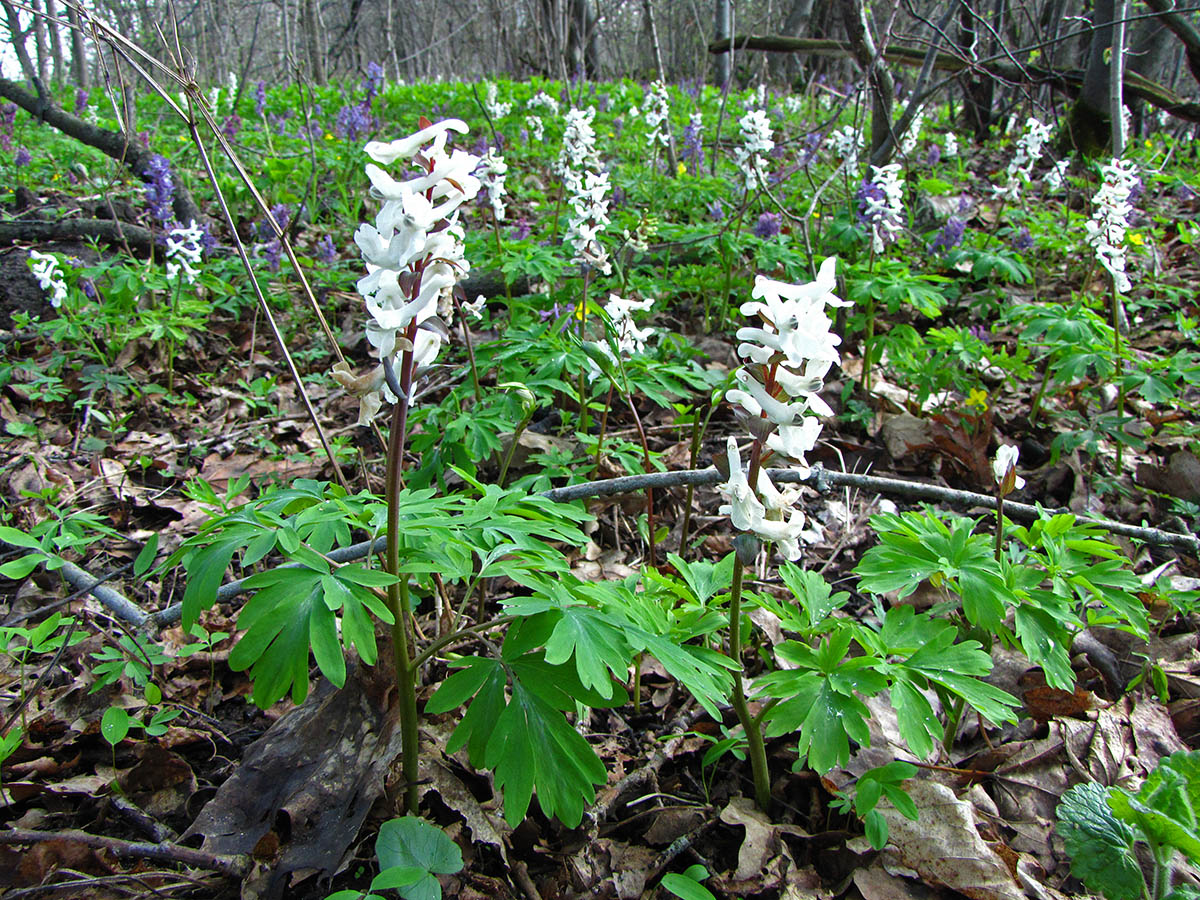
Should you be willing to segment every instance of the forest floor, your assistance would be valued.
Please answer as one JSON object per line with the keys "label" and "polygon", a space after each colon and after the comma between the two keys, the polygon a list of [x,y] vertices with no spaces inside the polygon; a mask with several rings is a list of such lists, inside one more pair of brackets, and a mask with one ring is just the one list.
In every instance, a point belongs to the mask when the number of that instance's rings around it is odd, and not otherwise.
{"label": "forest floor", "polygon": [[[799,765],[795,736],[767,740],[774,807],[756,809],[748,764],[727,755],[706,765],[705,754],[737,724],[731,711],[718,723],[649,655],[639,662],[637,704],[591,710],[574,723],[608,768],[608,780],[576,829],[533,808],[515,829],[505,824],[491,779],[468,764],[466,749],[446,752],[458,713],[426,716],[422,724],[421,811],[460,845],[466,866],[439,879],[446,897],[543,899],[668,897],[660,877],[699,863],[718,898],[1062,898],[1082,894],[1055,826],[1061,795],[1080,781],[1137,786],[1171,753],[1200,748],[1200,610],[1163,606],[1155,585],[1164,577],[1181,597],[1200,588],[1196,554],[1111,535],[1131,571],[1144,577],[1150,639],[1098,625],[1072,651],[1074,690],[1055,689],[1021,651],[997,641],[988,682],[1022,701],[1016,721],[998,725],[968,714],[946,747],[918,760],[906,747],[895,710],[882,695],[866,697],[870,739],[823,776]],[[398,765],[398,712],[385,651],[376,667],[352,663],[342,689],[321,680],[305,703],[255,707],[250,677],[228,665],[242,600],[220,601],[202,619],[210,644],[174,625],[158,634],[152,681],[180,714],[156,734],[106,741],[101,718],[114,705],[136,715],[156,704],[121,680],[94,690],[97,661],[127,661],[133,631],[92,598],[70,590],[54,572],[40,570],[0,583],[0,629],[11,643],[0,657],[0,713],[20,719],[25,738],[3,763],[4,827],[41,833],[36,841],[0,840],[0,896],[167,896],[316,898],[369,884],[379,823],[398,815],[404,784]],[[10,379],[0,393],[0,421],[15,423],[0,446],[0,490],[9,524],[22,529],[54,519],[84,529],[62,552],[150,612],[171,606],[185,590],[181,569],[138,581],[129,574],[143,544],[156,534],[161,559],[211,518],[211,504],[185,487],[200,478],[219,495],[248,475],[247,500],[268,483],[332,478],[316,431],[258,312],[214,310],[170,355],[152,334],[129,341],[106,369],[135,386],[161,381],[171,366],[171,396],[116,388],[91,367],[67,368],[51,392],[31,376]],[[998,444],[1018,445],[1025,486],[1010,498],[1086,517],[1186,532],[1196,526],[1200,471],[1194,435],[1169,428],[1192,417],[1200,391],[1190,382],[1166,410],[1134,404],[1141,446],[1125,448],[1119,473],[1107,437],[1054,454],[1055,438],[1079,424],[1066,411],[1097,411],[1094,377],[1067,383],[1031,422],[1038,377],[1012,383],[976,405],[919,403],[884,363],[869,393],[861,389],[861,348],[851,340],[822,395],[836,410],[810,460],[828,468],[993,494],[991,459]],[[853,571],[877,540],[871,515],[921,508],[907,498],[841,487],[824,494],[806,486],[802,503],[810,521],[801,564],[850,596],[840,615],[870,619],[878,601],[856,590]],[[27,320],[57,317],[25,263],[28,248],[79,258],[97,253],[82,243],[22,244],[0,250],[0,337],[7,361],[32,373],[65,348]],[[647,564],[638,524],[645,495],[592,498],[586,545],[562,548],[571,572],[584,581],[625,580]],[[1158,242],[1159,264],[1186,299],[1176,306],[1137,303],[1127,337],[1131,353],[1168,358],[1195,342],[1176,314],[1200,316],[1200,260],[1175,230]],[[659,566],[668,551],[716,561],[731,553],[733,536],[715,488],[696,489],[690,512],[691,539],[680,547],[686,488],[655,491]],[[889,844],[873,850],[858,816],[835,808],[834,795],[870,769],[898,758],[922,769],[907,787],[921,814],[916,823],[888,808]],[[313,378],[305,388],[329,434],[348,448],[343,466],[356,489],[382,490],[382,448],[370,430],[356,426],[358,402],[328,379]],[[706,331],[699,297],[664,303],[652,320],[705,352],[701,367],[723,378],[735,364],[736,339]],[[570,400],[536,416],[514,459],[510,480],[537,472],[545,453],[578,459],[582,448],[560,425]],[[669,472],[689,467],[691,436],[672,408],[637,399],[650,449]],[[1085,282],[1066,262],[1043,265],[1034,284],[1006,288],[1008,298],[1052,302],[1107,289],[1098,272]],[[253,833],[249,866],[233,877],[175,852],[208,836]],[[54,610],[79,620],[62,651],[22,652],[10,629],[32,628]],[[319,346],[322,340],[295,292],[281,313],[294,355]],[[351,277],[321,295],[330,322],[353,322],[363,314]],[[698,465],[707,467],[740,428],[729,410],[717,411],[702,442]],[[1198,201],[1158,194],[1147,217],[1197,222]],[[489,298],[490,322],[471,333],[477,348],[501,337],[507,309],[502,295]],[[751,667],[786,634],[759,608]],[[989,346],[1015,357],[1025,340],[1020,325],[995,321]],[[975,323],[965,292],[926,326]],[[627,408],[613,404],[608,434],[633,441],[638,424]],[[925,581],[904,601],[925,610],[947,601],[944,589]],[[764,563],[750,580],[754,590],[785,597],[784,581]],[[36,209],[69,216],[74,199],[48,190],[35,195]],[[424,703],[448,670],[441,659],[432,662],[418,697]],[[428,603],[416,612],[419,633],[439,634],[438,612]],[[476,460],[475,477],[489,484],[500,470],[498,456]],[[980,203],[971,222],[985,230],[999,213],[996,204]],[[1197,873],[1180,860],[1174,878],[1200,889]],[[162,845],[158,857],[124,848],[123,840]],[[737,283],[749,284],[755,266],[747,257],[734,268]],[[625,474],[620,460],[607,458],[595,478]],[[958,508],[988,532],[989,509]],[[446,394],[444,372],[434,377],[426,402]],[[96,441],[95,415],[120,420]],[[321,372],[329,361],[314,350],[305,372]],[[884,328],[924,321],[903,311]],[[89,846],[72,829],[104,837]],[[517,586],[497,578],[493,595]]]}

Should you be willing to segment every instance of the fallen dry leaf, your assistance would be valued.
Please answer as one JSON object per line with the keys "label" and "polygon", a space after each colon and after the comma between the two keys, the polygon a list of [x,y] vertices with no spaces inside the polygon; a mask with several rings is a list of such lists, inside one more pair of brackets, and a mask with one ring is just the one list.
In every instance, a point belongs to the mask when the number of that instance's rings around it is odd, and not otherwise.
{"label": "fallen dry leaf", "polygon": [[982,839],[976,829],[976,813],[971,803],[958,799],[950,788],[930,780],[914,780],[907,783],[907,790],[920,811],[919,821],[914,822],[903,816],[890,804],[880,803],[879,810],[888,822],[890,841],[906,866],[916,871],[927,884],[936,887],[947,887],[976,900],[1024,900],[1024,892],[1015,880],[1009,866],[993,846]]}

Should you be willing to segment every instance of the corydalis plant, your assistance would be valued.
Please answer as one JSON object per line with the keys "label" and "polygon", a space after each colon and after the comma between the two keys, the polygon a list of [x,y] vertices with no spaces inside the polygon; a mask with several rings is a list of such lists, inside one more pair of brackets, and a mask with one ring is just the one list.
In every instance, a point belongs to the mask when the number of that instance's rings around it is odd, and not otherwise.
{"label": "corydalis plant", "polygon": [[[796,507],[800,492],[795,488],[777,489],[763,467],[773,455],[792,460],[803,473],[808,471],[805,455],[813,448],[822,427],[817,416],[833,414],[819,395],[826,373],[839,360],[840,337],[834,334],[826,308],[850,305],[834,295],[836,258],[823,262],[815,282],[795,286],[758,276],[752,296],[758,301],[742,305],[742,314],[759,318],[759,324],[738,329],[738,353],[747,363],[734,374],[740,388],[728,392],[727,398],[741,408],[738,413],[752,437],[748,471],[744,471],[736,437],[728,437],[726,451],[728,480],[718,488],[729,502],[719,509],[743,535],[738,538],[730,605],[729,658],[741,663],[741,590],[745,565],[756,555],[757,539],[775,543],[789,560],[800,557],[799,538],[805,523],[804,513]],[[732,701],[749,746],[757,803],[764,810],[769,803],[769,783],[760,717],[750,716],[740,677],[735,679]]]}
{"label": "corydalis plant", "polygon": [[422,116],[418,133],[391,143],[370,142],[364,149],[373,160],[386,165],[405,159],[418,169],[417,177],[400,183],[374,164],[365,166],[375,192],[384,202],[374,225],[362,224],[355,235],[369,273],[357,283],[371,317],[365,332],[380,361],[373,374],[357,380],[344,368],[336,376],[346,387],[363,387],[360,420],[371,418],[385,399],[394,404],[387,454],[387,529],[386,570],[393,580],[388,586],[387,602],[392,618],[393,656],[400,698],[403,766],[408,811],[417,812],[418,718],[415,689],[417,668],[413,660],[409,630],[411,607],[407,577],[400,574],[400,472],[411,391],[418,366],[432,361],[440,346],[445,327],[435,324],[439,300],[447,299],[469,267],[463,255],[462,230],[457,223],[459,207],[477,196],[480,185],[473,173],[480,159],[461,150],[445,150],[450,132],[467,133],[465,122],[452,119],[434,125]]}

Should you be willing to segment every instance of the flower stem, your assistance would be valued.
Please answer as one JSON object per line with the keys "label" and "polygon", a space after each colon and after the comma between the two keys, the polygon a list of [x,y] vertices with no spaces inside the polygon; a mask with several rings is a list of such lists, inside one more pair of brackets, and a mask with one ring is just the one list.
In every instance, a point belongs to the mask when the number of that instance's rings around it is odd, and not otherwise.
{"label": "flower stem", "polygon": [[510,307],[510,319],[511,317],[511,311],[512,295],[507,273],[504,272],[503,263],[504,265],[503,253],[498,218],[493,210],[492,222],[496,245],[498,263],[504,283],[506,299]]}
{"label": "flower stem", "polygon": [[[1114,339],[1114,362],[1117,372],[1118,395],[1117,399],[1118,429],[1124,434],[1124,417],[1126,401],[1120,332],[1121,328],[1121,297],[1114,275],[1112,281],[1113,287],[1111,308],[1112,324]],[[1123,441],[1119,436],[1116,443],[1116,470],[1118,477],[1123,471]]]}
{"label": "flower stem", "polygon": [[729,656],[739,666],[739,670],[734,672],[734,683],[732,695],[732,705],[746,736],[755,788],[756,805],[764,812],[768,811],[770,803],[770,786],[765,747],[760,724],[750,715],[744,691],[741,667],[741,600],[744,566],[740,559],[735,559],[730,606]]}
{"label": "flower stem", "polygon": [[606,396],[605,405],[601,420],[596,449],[595,460],[595,467],[596,473],[598,476],[602,458],[602,453],[611,406],[615,383],[610,382],[610,386]]}
{"label": "flower stem", "polygon": [[[416,668],[413,663],[408,629],[411,607],[407,575],[401,575],[399,561],[400,531],[400,486],[406,424],[414,366],[413,351],[409,350],[402,356],[400,385],[401,394],[394,408],[388,448],[386,489],[387,518],[386,571],[398,579],[387,587],[387,605],[394,618],[392,626],[393,655],[400,706],[402,741],[402,769],[405,780],[405,809],[414,816],[418,810],[418,778],[419,724],[416,697]],[[409,339],[415,338],[416,322],[409,326]]]}
{"label": "flower stem", "polygon": [[504,488],[506,484],[507,474],[514,454],[520,438],[532,418],[533,411],[531,410],[525,414],[513,433],[511,442],[502,464],[498,478],[498,486]]}
{"label": "flower stem", "polygon": [[998,488],[996,494],[996,528],[994,553],[996,561],[999,563],[1001,559],[1004,529],[1004,521],[1003,510],[1004,496],[1002,492],[1002,488]]}
{"label": "flower stem", "polygon": [[482,403],[482,395],[472,340],[462,306],[456,296],[454,301],[458,314],[468,356],[470,370],[475,398],[477,403]]}

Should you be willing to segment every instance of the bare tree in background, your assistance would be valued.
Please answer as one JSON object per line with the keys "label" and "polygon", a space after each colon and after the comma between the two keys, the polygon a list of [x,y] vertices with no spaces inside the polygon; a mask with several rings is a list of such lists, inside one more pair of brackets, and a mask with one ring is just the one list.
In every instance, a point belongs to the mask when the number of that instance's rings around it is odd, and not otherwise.
{"label": "bare tree in background", "polygon": [[[732,17],[731,0],[714,0],[714,40],[722,40],[732,38]],[[723,86],[730,82],[731,74],[731,51],[717,55],[715,74],[716,85]]]}

